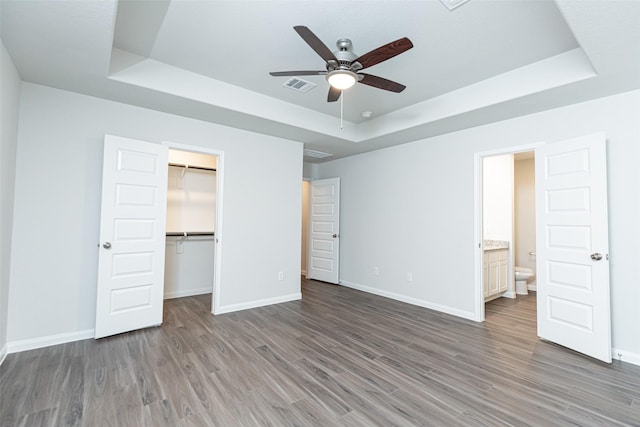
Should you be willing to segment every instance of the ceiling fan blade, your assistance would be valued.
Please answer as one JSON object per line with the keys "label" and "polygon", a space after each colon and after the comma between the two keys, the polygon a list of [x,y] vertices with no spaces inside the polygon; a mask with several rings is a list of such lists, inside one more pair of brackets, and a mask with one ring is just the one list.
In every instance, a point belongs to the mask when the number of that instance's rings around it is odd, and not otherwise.
{"label": "ceiling fan blade", "polygon": [[340,97],[342,92],[340,89],[335,88],[332,86],[330,86],[327,99],[327,102],[333,102],[337,101]]}
{"label": "ceiling fan blade", "polygon": [[332,61],[338,62],[334,54],[308,27],[304,26],[294,26],[294,29],[309,46],[322,58],[327,62]]}
{"label": "ceiling fan blade", "polygon": [[377,76],[364,73],[357,73],[364,77],[358,82],[360,83],[381,89],[397,93],[402,92],[406,87],[406,86],[390,80]]}
{"label": "ceiling fan blade", "polygon": [[328,71],[284,71],[280,72],[270,72],[269,74],[272,76],[296,76],[317,75],[326,75]]}
{"label": "ceiling fan blade", "polygon": [[367,68],[394,57],[412,48],[413,44],[408,38],[404,37],[373,50],[357,58],[354,62],[358,62],[362,65],[362,69]]}

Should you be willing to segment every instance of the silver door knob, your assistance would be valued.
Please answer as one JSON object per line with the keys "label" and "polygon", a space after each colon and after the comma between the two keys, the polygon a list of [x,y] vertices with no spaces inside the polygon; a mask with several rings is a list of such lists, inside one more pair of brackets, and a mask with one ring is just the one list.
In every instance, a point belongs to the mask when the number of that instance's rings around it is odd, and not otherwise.
{"label": "silver door knob", "polygon": [[112,248],[111,247],[111,243],[110,242],[106,242],[103,244],[103,248],[108,249]]}
{"label": "silver door knob", "polygon": [[602,254],[598,253],[594,253],[590,255],[590,258],[593,260],[598,261],[602,259]]}

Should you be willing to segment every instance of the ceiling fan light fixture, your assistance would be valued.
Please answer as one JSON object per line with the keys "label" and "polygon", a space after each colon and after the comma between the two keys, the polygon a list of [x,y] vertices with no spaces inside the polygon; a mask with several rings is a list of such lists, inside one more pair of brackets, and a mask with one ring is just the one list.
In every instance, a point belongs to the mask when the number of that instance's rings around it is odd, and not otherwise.
{"label": "ceiling fan light fixture", "polygon": [[342,90],[348,89],[356,83],[358,79],[357,74],[351,71],[345,70],[335,70],[327,73],[327,80],[331,86],[337,89]]}

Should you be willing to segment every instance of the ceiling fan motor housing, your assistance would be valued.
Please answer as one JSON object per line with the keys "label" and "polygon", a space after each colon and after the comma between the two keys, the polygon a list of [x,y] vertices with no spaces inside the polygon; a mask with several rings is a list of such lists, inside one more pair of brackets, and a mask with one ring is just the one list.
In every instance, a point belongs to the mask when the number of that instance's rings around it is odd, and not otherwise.
{"label": "ceiling fan motor housing", "polygon": [[346,38],[340,38],[336,43],[338,51],[333,52],[335,57],[338,61],[337,67],[332,69],[343,69],[347,70],[355,68],[359,69],[363,67],[352,67],[352,63],[359,57],[353,51],[353,46],[351,40]]}

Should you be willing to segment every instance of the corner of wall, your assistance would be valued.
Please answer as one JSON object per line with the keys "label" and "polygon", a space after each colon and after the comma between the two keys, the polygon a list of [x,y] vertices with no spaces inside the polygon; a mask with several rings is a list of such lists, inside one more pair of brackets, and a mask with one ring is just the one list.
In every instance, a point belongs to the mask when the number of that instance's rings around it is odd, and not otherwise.
{"label": "corner of wall", "polygon": [[9,291],[14,205],[17,142],[18,136],[18,118],[20,98],[21,80],[17,70],[3,42],[0,39],[0,81],[1,91],[0,124],[0,219],[0,364],[4,359],[7,353],[9,300]]}
{"label": "corner of wall", "polygon": [[318,164],[306,162],[303,162],[303,179],[312,180],[317,179],[318,175]]}

